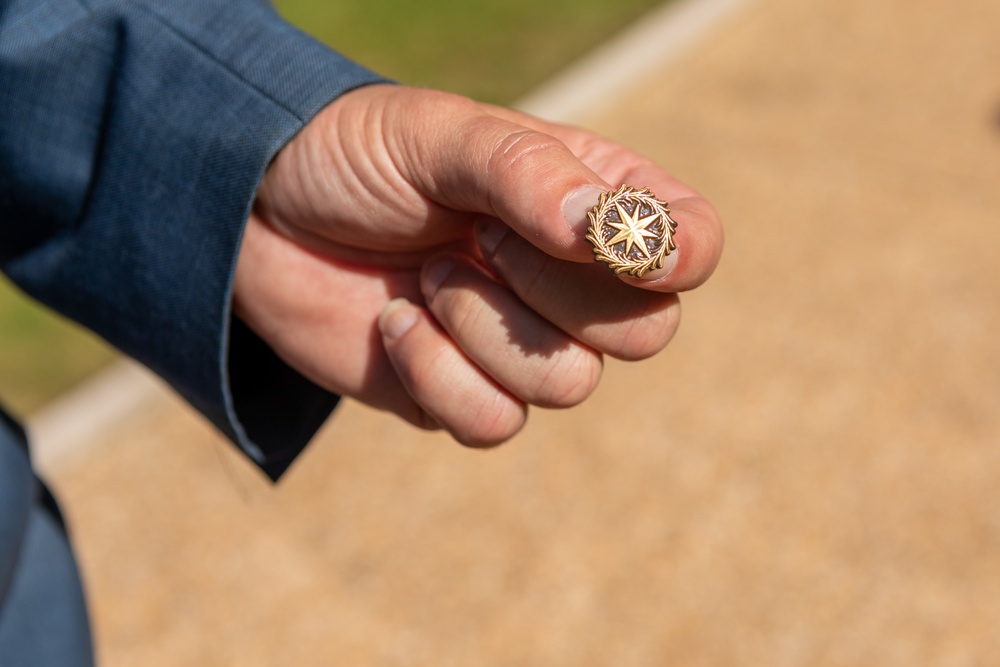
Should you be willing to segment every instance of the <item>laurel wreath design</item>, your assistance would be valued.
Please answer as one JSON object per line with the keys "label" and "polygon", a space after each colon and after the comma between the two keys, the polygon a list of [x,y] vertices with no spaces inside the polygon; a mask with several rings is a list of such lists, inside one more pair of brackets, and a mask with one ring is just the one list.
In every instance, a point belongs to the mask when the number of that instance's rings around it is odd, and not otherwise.
{"label": "laurel wreath design", "polygon": [[[601,195],[597,204],[588,214],[590,224],[586,237],[594,247],[595,259],[607,263],[616,274],[627,273],[640,278],[648,270],[662,268],[666,257],[676,248],[673,236],[677,223],[669,217],[669,207],[667,202],[658,200],[647,187],[639,190],[623,184],[615,192],[606,192]],[[654,221],[648,228],[658,233],[651,248],[648,242],[646,247],[650,254],[650,258],[630,256],[626,252],[627,245],[624,241],[611,246],[607,243],[615,234],[614,228],[607,226],[608,219],[618,221],[616,202],[632,215],[637,207],[644,213],[643,207],[649,210],[649,214],[656,212],[660,214],[660,220]],[[642,255],[637,249],[633,248],[631,255]]]}

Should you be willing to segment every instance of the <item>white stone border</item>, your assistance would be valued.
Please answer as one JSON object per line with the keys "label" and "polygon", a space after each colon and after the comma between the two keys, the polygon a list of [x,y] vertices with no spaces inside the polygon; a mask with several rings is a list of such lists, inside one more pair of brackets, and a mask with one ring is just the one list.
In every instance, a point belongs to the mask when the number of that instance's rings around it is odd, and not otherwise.
{"label": "white stone border", "polygon": [[71,464],[87,452],[89,446],[98,441],[110,428],[149,404],[157,397],[165,396],[170,389],[152,373],[134,361],[124,359],[114,362],[111,366],[54,401],[28,418],[26,428],[30,436],[32,461],[35,469],[43,478]]}
{"label": "white stone border", "polygon": [[584,115],[602,111],[618,92],[635,85],[641,78],[673,61],[702,39],[722,20],[752,0],[675,0],[649,12],[633,25],[607,42],[599,46],[515,105],[520,110],[552,121],[572,122]]}
{"label": "white stone border", "polygon": [[[515,105],[520,110],[554,121],[571,122],[584,114],[601,111],[616,93],[634,85],[640,78],[672,61],[707,35],[718,22],[751,0],[676,0],[646,14],[637,23],[578,61]],[[134,362],[123,360],[61,397],[45,408],[29,417],[27,427],[32,440],[32,454],[35,467],[44,477],[86,455],[86,450],[114,425],[169,391],[154,375]]]}

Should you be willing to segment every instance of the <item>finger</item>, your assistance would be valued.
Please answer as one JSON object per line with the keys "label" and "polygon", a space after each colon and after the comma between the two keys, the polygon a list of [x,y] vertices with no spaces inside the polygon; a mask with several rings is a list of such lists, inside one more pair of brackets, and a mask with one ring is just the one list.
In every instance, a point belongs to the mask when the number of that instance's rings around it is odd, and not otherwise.
{"label": "finger", "polygon": [[431,260],[423,271],[421,283],[428,306],[438,321],[467,356],[498,383],[524,402],[545,407],[570,407],[583,401],[597,386],[602,368],[601,355],[582,344],[527,306],[510,290],[491,278],[469,258],[459,255],[445,255]]}
{"label": "finger", "polygon": [[485,259],[523,303],[545,319],[588,346],[617,358],[635,360],[650,357],[668,344],[679,325],[680,307],[677,295],[637,289],[622,282],[605,265],[596,263],[585,265],[558,260],[538,250],[497,220],[477,223],[477,234]]}
{"label": "finger", "polygon": [[421,299],[414,270],[375,271],[308,251],[280,234],[252,212],[246,228],[237,265],[233,305],[235,313],[287,363],[316,384],[332,392],[352,397],[377,408],[394,412],[413,424],[426,428],[436,427],[403,387],[383,347],[382,338],[375,324],[384,305],[395,298]]}
{"label": "finger", "polygon": [[[525,114],[490,106],[490,112],[500,117],[552,135],[560,140],[587,166],[608,183],[647,187],[659,198],[668,201],[671,217],[679,224],[673,238],[678,249],[668,256],[662,269],[645,273],[640,279],[625,275],[620,276],[625,282],[660,291],[686,291],[703,283],[717,266],[723,246],[723,231],[719,215],[707,200],[689,186],[672,176],[643,156],[603,137],[582,129],[544,121]],[[597,204],[596,197],[591,205]]]}
{"label": "finger", "polygon": [[589,261],[591,251],[584,239],[587,221],[586,212],[610,186],[575,155],[564,142],[551,135],[490,114],[485,108],[461,97],[429,91],[416,95],[398,90],[395,103],[382,106],[381,125],[388,134],[386,142],[395,163],[406,172],[406,178],[435,202],[448,208],[494,216],[502,219],[540,248],[558,257],[578,261]]}
{"label": "finger", "polygon": [[384,347],[403,385],[418,404],[461,443],[475,447],[485,447],[500,444],[518,432],[526,420],[526,408],[522,403],[498,386],[460,351],[427,311],[403,299],[398,299],[389,303],[381,314],[379,325]]}
{"label": "finger", "polygon": [[[410,155],[410,163],[424,164],[422,185],[436,200],[454,208],[487,213],[502,220],[538,248],[558,258],[581,262],[593,260],[592,247],[583,239],[589,222],[586,215],[598,202],[600,195],[621,183],[650,188],[659,198],[666,199],[678,217],[677,253],[662,270],[648,273],[643,280],[624,279],[647,288],[665,291],[690,288],[704,281],[716,266],[722,247],[722,226],[714,209],[695,191],[632,151],[583,131],[532,123],[534,128],[491,114],[483,114],[481,107],[456,104],[448,123],[421,126],[421,140],[411,144],[419,147],[419,155]],[[681,265],[681,272],[671,279],[674,265]]]}

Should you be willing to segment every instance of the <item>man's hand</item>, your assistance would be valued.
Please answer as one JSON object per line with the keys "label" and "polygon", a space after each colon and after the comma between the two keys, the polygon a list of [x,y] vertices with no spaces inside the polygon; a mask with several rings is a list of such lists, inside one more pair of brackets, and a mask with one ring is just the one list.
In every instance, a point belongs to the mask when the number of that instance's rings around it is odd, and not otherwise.
{"label": "man's hand", "polygon": [[[528,406],[569,407],[582,401],[598,386],[603,354],[634,361],[661,351],[677,329],[680,309],[676,293],[700,285],[714,269],[721,251],[723,230],[709,202],[640,156],[593,134],[443,93],[379,84],[347,93],[318,115],[278,156],[267,173],[249,221],[236,272],[234,311],[290,365],[324,388],[391,411],[424,428],[443,427],[464,445],[495,445],[513,436],[524,423]],[[587,213],[601,193],[622,183],[648,188],[670,204],[678,250],[668,256],[665,267],[637,279],[615,277],[604,264],[596,264],[586,240]]]}

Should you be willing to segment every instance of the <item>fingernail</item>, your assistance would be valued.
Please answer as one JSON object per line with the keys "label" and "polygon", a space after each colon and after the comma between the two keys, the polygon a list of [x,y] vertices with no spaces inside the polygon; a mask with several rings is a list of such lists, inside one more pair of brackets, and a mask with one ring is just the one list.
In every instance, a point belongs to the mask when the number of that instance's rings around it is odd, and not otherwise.
{"label": "fingernail", "polygon": [[577,235],[583,237],[589,224],[588,212],[598,204],[599,198],[605,190],[596,186],[584,186],[570,194],[563,202],[563,214],[566,222]]}
{"label": "fingernail", "polygon": [[416,323],[418,318],[418,312],[409,301],[403,298],[398,298],[389,302],[384,308],[379,319],[379,329],[384,336],[391,340],[397,340],[407,333]]}
{"label": "fingernail", "polygon": [[485,255],[493,255],[501,242],[506,236],[510,230],[508,226],[500,222],[499,221],[481,221],[476,224],[476,232],[479,244]]}
{"label": "fingernail", "polygon": [[455,261],[450,257],[446,256],[432,259],[423,269],[425,294],[428,298],[437,292],[440,286],[452,271],[455,267]]}

